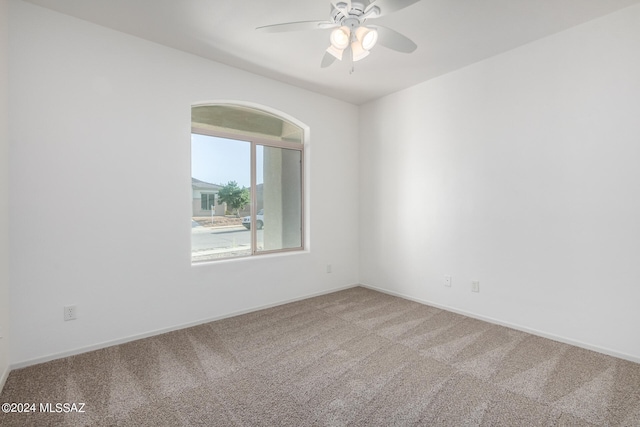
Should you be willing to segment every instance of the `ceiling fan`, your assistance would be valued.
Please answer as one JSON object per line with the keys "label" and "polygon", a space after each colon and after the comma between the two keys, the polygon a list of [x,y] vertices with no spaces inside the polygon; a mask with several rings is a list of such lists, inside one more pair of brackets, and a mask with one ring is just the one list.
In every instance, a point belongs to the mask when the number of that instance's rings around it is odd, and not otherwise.
{"label": "ceiling fan", "polygon": [[341,60],[346,56],[347,60],[358,61],[366,57],[377,43],[393,50],[405,53],[411,53],[417,48],[416,44],[405,36],[389,28],[377,25],[365,25],[365,21],[386,15],[412,5],[420,0],[331,0],[331,12],[329,20],[323,21],[305,21],[277,24],[258,27],[257,30],[268,32],[281,32],[323,29],[333,29],[330,36],[330,45],[327,49],[321,63],[322,68],[330,66],[336,59]]}

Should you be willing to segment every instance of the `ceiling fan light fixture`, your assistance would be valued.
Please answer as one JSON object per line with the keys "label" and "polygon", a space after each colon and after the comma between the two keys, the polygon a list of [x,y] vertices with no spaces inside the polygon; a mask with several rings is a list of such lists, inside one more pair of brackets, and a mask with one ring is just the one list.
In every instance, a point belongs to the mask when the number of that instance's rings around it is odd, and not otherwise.
{"label": "ceiling fan light fixture", "polygon": [[378,39],[378,32],[374,29],[369,28],[361,26],[356,31],[356,36],[358,40],[359,40],[361,44],[363,49],[367,51],[371,50],[376,44]]}
{"label": "ceiling fan light fixture", "polygon": [[350,37],[350,30],[346,27],[340,27],[333,30],[330,37],[330,41],[332,46],[339,50],[343,50],[349,45]]}
{"label": "ceiling fan light fixture", "polygon": [[331,45],[325,50],[337,59],[340,60],[342,60],[344,49],[337,49],[335,46]]}
{"label": "ceiling fan light fixture", "polygon": [[358,61],[364,58],[369,55],[369,51],[364,49],[360,41],[356,40],[357,41],[352,42],[351,46],[352,50],[352,58],[354,62]]}

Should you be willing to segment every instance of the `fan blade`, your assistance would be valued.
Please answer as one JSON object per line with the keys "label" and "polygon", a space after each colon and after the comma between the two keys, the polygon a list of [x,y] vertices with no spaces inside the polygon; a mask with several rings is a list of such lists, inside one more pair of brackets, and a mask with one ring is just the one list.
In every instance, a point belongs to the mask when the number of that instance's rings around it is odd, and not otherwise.
{"label": "fan blade", "polygon": [[390,49],[404,53],[412,53],[418,46],[411,40],[405,36],[389,28],[380,26],[367,26],[376,29],[378,33],[378,43]]}
{"label": "fan blade", "polygon": [[321,64],[321,68],[325,68],[328,67],[333,64],[334,61],[335,63],[336,58],[331,54],[329,52],[325,52],[325,54],[322,60]]}
{"label": "fan blade", "polygon": [[365,14],[375,7],[379,9],[378,15],[372,15],[371,18],[373,18],[389,14],[407,7],[421,0],[374,0],[365,8]]}
{"label": "fan blade", "polygon": [[282,32],[296,31],[311,30],[331,28],[337,27],[338,25],[332,22],[328,21],[301,21],[299,22],[294,22],[270,25],[258,27],[255,29],[260,31],[273,33]]}

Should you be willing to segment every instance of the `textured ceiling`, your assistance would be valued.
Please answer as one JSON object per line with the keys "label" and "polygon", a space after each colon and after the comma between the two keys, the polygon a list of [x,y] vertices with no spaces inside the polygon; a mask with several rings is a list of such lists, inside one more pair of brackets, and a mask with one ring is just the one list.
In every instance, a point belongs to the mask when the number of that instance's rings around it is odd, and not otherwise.
{"label": "textured ceiling", "polygon": [[255,27],[293,21],[328,20],[331,7],[328,0],[26,0],[35,4],[168,46],[356,104],[360,104],[452,71],[634,4],[640,0],[422,0],[402,10],[369,22],[390,27],[412,39],[419,47],[411,54],[399,53],[377,45],[368,57],[355,64],[355,72],[351,73],[347,63],[337,61],[330,68],[320,69],[321,58],[329,44],[329,30],[320,30],[267,34],[256,31]]}

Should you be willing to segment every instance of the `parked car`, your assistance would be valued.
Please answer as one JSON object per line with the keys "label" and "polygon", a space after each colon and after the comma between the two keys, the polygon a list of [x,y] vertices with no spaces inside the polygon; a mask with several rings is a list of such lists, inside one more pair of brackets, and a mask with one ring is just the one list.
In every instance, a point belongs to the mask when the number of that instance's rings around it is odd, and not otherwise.
{"label": "parked car", "polygon": [[[263,209],[259,210],[256,216],[256,227],[258,230],[262,229],[264,224]],[[251,216],[247,216],[242,218],[242,224],[245,228],[250,229],[251,225]]]}

